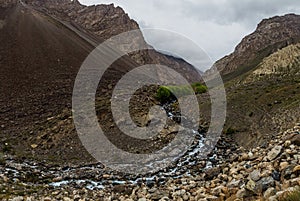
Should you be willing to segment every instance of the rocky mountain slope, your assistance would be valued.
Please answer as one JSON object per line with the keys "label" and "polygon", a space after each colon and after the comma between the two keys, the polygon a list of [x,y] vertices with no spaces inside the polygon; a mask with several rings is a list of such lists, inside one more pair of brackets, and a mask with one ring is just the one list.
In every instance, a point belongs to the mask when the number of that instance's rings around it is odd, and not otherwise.
{"label": "rocky mountain slope", "polygon": [[262,145],[268,142],[274,134],[284,130],[288,128],[299,121],[300,113],[300,82],[299,44],[300,32],[300,16],[293,14],[286,15],[263,20],[252,34],[246,36],[236,48],[233,53],[216,62],[212,68],[207,72],[207,76],[213,71],[217,69],[220,71],[225,83],[227,94],[227,100],[228,106],[225,133],[232,134],[238,143],[245,146]]}
{"label": "rocky mountain slope", "polygon": [[[92,33],[94,37],[96,36],[97,41],[102,41],[108,39],[113,36],[127,31],[139,29],[139,25],[134,20],[130,19],[127,13],[120,7],[116,7],[112,4],[108,5],[95,5],[89,6],[81,5],[78,1],[60,0],[33,1],[29,0],[28,3],[36,9],[44,12],[65,22],[69,22],[73,26],[85,32]],[[140,64],[150,64],[148,63],[161,64],[170,66],[183,75],[187,77],[187,79],[194,82],[202,78],[200,78],[194,68],[189,64],[182,60],[162,54],[153,50],[146,50],[133,53],[130,55],[133,60]],[[141,43],[145,43],[142,33],[135,39]],[[132,45],[133,41],[128,41],[128,45]]]}
{"label": "rocky mountain slope", "polygon": [[[1,104],[0,113],[0,131],[1,139],[0,148],[4,149],[4,144],[8,144],[11,151],[20,156],[45,157],[56,159],[61,157],[65,161],[70,157],[76,160],[82,158],[88,158],[79,141],[71,119],[71,100],[73,87],[77,72],[85,58],[95,47],[106,39],[123,32],[139,28],[136,22],[130,19],[121,8],[110,5],[85,6],[76,1],[57,1],[53,0],[39,1],[0,0],[0,66],[0,100]],[[115,62],[104,76],[101,88],[101,97],[110,97],[108,94],[123,74],[142,64],[165,64],[179,71],[191,81],[199,80],[199,76],[191,65],[182,60],[161,54],[152,49],[147,51],[140,51],[124,57]],[[145,43],[141,33],[136,39]],[[33,149],[33,148],[42,141],[43,146]],[[112,125],[108,120],[104,120],[105,124]],[[60,127],[65,127],[64,132],[60,131]],[[40,147],[44,147],[42,152],[38,152]],[[75,154],[79,149],[81,154]],[[134,41],[128,41],[129,45]],[[64,123],[70,120],[70,124]],[[161,75],[162,79],[166,75]],[[46,135],[48,132],[52,136]]]}
{"label": "rocky mountain slope", "polygon": [[217,61],[212,69],[216,68],[224,75],[224,79],[230,79],[242,74],[254,68],[261,62],[263,58],[268,56],[278,50],[291,44],[294,44],[300,41],[300,16],[293,14],[289,14],[284,16],[278,16],[263,20],[262,22],[258,24],[257,29],[251,34],[245,37],[241,42],[235,49],[233,53]]}

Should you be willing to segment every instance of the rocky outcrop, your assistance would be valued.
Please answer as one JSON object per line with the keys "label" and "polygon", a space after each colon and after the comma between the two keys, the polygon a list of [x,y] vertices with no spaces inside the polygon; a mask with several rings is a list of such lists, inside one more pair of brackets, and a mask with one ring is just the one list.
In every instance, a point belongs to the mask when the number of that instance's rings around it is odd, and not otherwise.
{"label": "rocky outcrop", "polygon": [[263,61],[258,65],[256,70],[254,70],[250,75],[249,74],[245,80],[245,82],[253,82],[263,80],[277,79],[279,78],[283,79],[284,78],[291,80],[294,79],[298,79],[300,76],[300,43],[290,45],[282,49],[281,49],[267,57],[263,59]]}
{"label": "rocky outcrop", "polygon": [[273,17],[269,19],[265,19],[260,23],[258,25],[256,30],[251,34],[245,37],[235,49],[233,53],[223,58],[216,62],[212,68],[208,73],[214,70],[219,70],[222,75],[234,74],[228,78],[233,78],[254,68],[265,57],[275,52],[279,49],[298,42],[300,41],[300,16],[293,14],[287,14],[289,15],[279,16]]}
{"label": "rocky outcrop", "polygon": [[58,0],[32,1],[28,1],[28,3],[35,8],[65,21],[69,21],[79,26],[86,31],[90,31],[96,35],[100,38],[104,40],[121,33],[127,31],[137,29],[139,28],[138,24],[133,20],[129,18],[128,14],[126,14],[122,8],[116,7],[112,4],[108,5],[98,5],[86,6],[82,5],[77,1],[64,0],[62,1]]}

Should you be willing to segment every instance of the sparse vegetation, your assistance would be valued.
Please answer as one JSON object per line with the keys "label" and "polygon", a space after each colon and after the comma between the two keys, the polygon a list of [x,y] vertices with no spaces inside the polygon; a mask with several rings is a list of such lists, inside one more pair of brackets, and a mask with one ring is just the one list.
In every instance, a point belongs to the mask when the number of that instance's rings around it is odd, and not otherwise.
{"label": "sparse vegetation", "polygon": [[190,86],[186,85],[178,86],[160,86],[158,90],[157,89],[157,94],[156,96],[159,101],[164,102],[168,101],[169,100],[177,98],[175,97],[180,97],[188,95],[197,94],[199,94],[207,92],[207,87],[204,85],[200,83],[194,83]]}
{"label": "sparse vegetation", "polygon": [[207,92],[208,88],[204,85],[200,83],[194,83],[191,85],[196,94],[199,94]]}
{"label": "sparse vegetation", "polygon": [[233,134],[237,132],[237,130],[231,127],[230,127],[226,129],[224,133],[227,135]]}
{"label": "sparse vegetation", "polygon": [[4,165],[5,163],[4,155],[1,151],[0,153],[0,165]]}
{"label": "sparse vegetation", "polygon": [[279,200],[280,201],[299,201],[300,199],[300,187],[298,187],[295,191],[289,192],[288,192],[282,196]]}
{"label": "sparse vegetation", "polygon": [[161,101],[162,102],[166,101],[166,100],[170,99],[171,95],[171,93],[169,89],[165,86],[161,86],[161,88],[160,86],[157,92],[157,99]]}

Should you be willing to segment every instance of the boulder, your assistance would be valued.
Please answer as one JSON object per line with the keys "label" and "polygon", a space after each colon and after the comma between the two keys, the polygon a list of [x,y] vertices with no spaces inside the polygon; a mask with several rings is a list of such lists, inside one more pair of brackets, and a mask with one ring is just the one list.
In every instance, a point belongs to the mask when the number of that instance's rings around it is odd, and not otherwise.
{"label": "boulder", "polygon": [[290,140],[292,144],[299,146],[300,146],[300,135],[298,134],[296,135]]}
{"label": "boulder", "polygon": [[267,156],[268,160],[272,161],[273,160],[281,153],[282,147],[283,146],[275,146],[268,154]]}
{"label": "boulder", "polygon": [[207,180],[211,180],[219,174],[221,173],[221,168],[219,167],[214,167],[216,168],[211,168],[206,170],[205,173],[204,179],[205,178]]}
{"label": "boulder", "polygon": [[273,187],[269,188],[264,192],[264,198],[267,199],[272,196],[276,195],[276,189]]}
{"label": "boulder", "polygon": [[254,181],[258,181],[259,180],[261,176],[261,172],[259,170],[256,170],[252,171],[249,175],[250,179]]}

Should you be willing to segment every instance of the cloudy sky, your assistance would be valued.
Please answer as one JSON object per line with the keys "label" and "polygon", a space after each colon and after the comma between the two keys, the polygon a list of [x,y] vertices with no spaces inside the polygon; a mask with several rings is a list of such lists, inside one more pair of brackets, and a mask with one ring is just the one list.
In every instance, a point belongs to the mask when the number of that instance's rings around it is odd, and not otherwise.
{"label": "cloudy sky", "polygon": [[[156,28],[169,30],[183,35],[195,42],[199,46],[215,61],[233,51],[235,46],[239,43],[244,36],[254,31],[258,23],[264,18],[291,13],[295,13],[300,14],[300,1],[298,0],[208,0],[80,0],[81,3],[86,5],[99,4],[106,4],[113,3],[117,6],[121,6],[129,16],[138,22],[141,28]],[[157,47],[158,40],[154,38],[150,35],[145,38],[152,46]],[[170,42],[164,45],[172,44],[169,48],[183,49],[189,49],[182,44],[177,47]],[[189,62],[193,63],[193,59],[189,58]]]}

